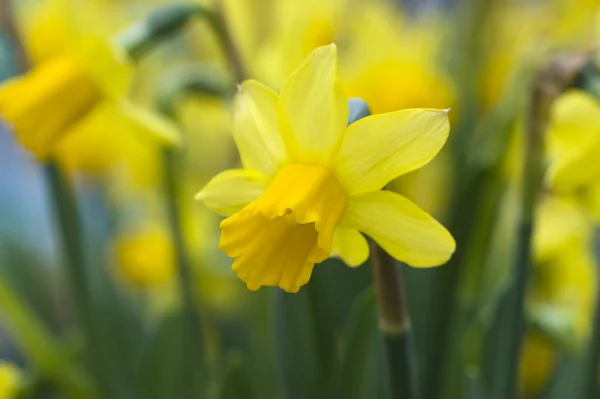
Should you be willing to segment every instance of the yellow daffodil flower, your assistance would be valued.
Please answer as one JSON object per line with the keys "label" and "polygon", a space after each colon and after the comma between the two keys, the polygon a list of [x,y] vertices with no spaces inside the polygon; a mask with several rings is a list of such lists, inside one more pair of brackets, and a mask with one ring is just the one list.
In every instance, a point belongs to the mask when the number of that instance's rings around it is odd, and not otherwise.
{"label": "yellow daffodil flower", "polygon": [[233,269],[252,291],[264,286],[278,286],[289,292],[296,292],[309,280],[315,264],[323,261],[333,254],[339,256],[350,266],[358,266],[368,259],[368,244],[361,232],[366,233],[394,257],[416,267],[430,267],[445,263],[454,252],[455,243],[449,232],[430,216],[404,197],[381,189],[393,178],[419,168],[431,160],[444,144],[449,132],[447,110],[411,109],[367,117],[346,127],[348,116],[347,102],[337,78],[337,50],[334,44],[316,49],[288,79],[279,96],[257,81],[244,81],[234,101],[234,137],[245,169],[225,171],[215,177],[196,196],[210,208],[227,217],[221,224],[220,248],[234,260]]}
{"label": "yellow daffodil flower", "polygon": [[539,331],[532,331],[527,334],[524,342],[522,355],[521,355],[519,372],[521,391],[525,398],[533,397],[541,392],[549,380],[557,362],[557,355],[555,347],[552,340]]}
{"label": "yellow daffodil flower", "polygon": [[591,327],[591,319],[596,289],[594,273],[596,269],[592,248],[593,225],[581,205],[574,199],[556,195],[549,195],[543,199],[538,207],[536,217],[537,223],[533,238],[534,259],[536,263],[536,277],[532,292],[530,304],[534,312],[542,315],[553,308],[555,314],[564,315],[565,325],[559,328],[574,339],[573,346],[577,346],[584,342]]}
{"label": "yellow daffodil flower", "polygon": [[175,262],[173,248],[170,237],[164,229],[158,226],[150,226],[134,233],[122,236],[117,239],[115,245],[115,253],[119,267],[118,273],[134,286],[141,287],[148,287],[164,285],[170,282],[175,272]]}
{"label": "yellow daffodil flower", "polygon": [[360,9],[349,22],[346,34],[351,41],[340,75],[344,89],[348,96],[363,98],[369,105],[374,113],[390,112],[399,109],[421,107],[447,107],[454,104],[454,97],[452,85],[449,78],[441,71],[438,60],[444,26],[444,20],[431,15],[424,16],[414,19],[406,18],[388,3],[379,2],[361,4]]}
{"label": "yellow daffodil flower", "polygon": [[[30,10],[31,16],[22,26],[25,43],[34,65],[32,69],[24,75],[0,85],[0,118],[12,126],[20,143],[29,150],[40,160],[44,161],[54,154],[57,144],[74,130],[100,107],[110,115],[109,119],[149,137],[157,137],[170,144],[178,142],[178,132],[170,123],[139,107],[125,99],[132,74],[131,66],[105,42],[96,38],[79,34],[72,30],[68,22],[69,8],[62,0],[49,0]],[[105,136],[111,131],[102,130]],[[76,148],[70,153],[77,154]],[[106,144],[105,149],[111,148]]]}
{"label": "yellow daffodil flower", "polygon": [[547,176],[548,183],[553,189],[563,192],[571,192],[578,188],[598,182],[600,178],[600,164],[597,160],[597,155],[600,151],[600,103],[589,95],[580,91],[574,90],[560,97],[552,110],[549,138],[549,150],[551,155],[550,166]]}
{"label": "yellow daffodil flower", "polygon": [[19,369],[13,365],[4,361],[0,361],[0,398],[5,399],[11,399],[16,398],[21,379],[21,373]]}

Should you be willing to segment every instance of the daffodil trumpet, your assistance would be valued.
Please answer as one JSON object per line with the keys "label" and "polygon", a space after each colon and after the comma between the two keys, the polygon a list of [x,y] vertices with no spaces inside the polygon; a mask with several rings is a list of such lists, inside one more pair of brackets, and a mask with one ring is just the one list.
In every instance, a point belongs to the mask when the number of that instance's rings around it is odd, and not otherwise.
{"label": "daffodil trumpet", "polygon": [[366,117],[348,126],[348,103],[337,78],[337,47],[333,44],[315,49],[290,77],[279,95],[260,83],[250,80],[241,85],[233,103],[233,132],[244,169],[225,171],[213,178],[197,195],[208,207],[227,217],[221,224],[220,246],[233,261],[233,269],[252,291],[264,286],[278,286],[288,292],[296,292],[309,281],[314,266],[331,256],[338,256],[351,266],[363,265],[369,255],[369,246],[361,232],[366,233],[393,257],[415,267],[431,267],[445,263],[456,249],[454,239],[444,227],[406,198],[381,189],[393,178],[419,168],[431,160],[443,146],[449,134],[448,110],[424,109],[409,109]]}

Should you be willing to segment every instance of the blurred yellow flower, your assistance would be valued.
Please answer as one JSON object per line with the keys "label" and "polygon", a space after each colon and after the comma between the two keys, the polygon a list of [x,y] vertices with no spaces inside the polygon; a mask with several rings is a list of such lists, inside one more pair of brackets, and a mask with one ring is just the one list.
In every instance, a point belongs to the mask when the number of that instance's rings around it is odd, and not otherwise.
{"label": "blurred yellow flower", "polygon": [[448,108],[454,104],[454,96],[451,80],[440,70],[438,57],[443,37],[444,22],[441,18],[429,15],[413,19],[404,17],[390,4],[383,2],[365,2],[350,21],[346,34],[351,42],[340,72],[342,84],[348,96],[363,98],[369,105],[373,113],[391,112],[398,109],[423,107]]}
{"label": "blurred yellow flower", "polygon": [[533,311],[541,315],[548,314],[547,310],[553,310],[554,315],[560,315],[562,321],[558,327],[561,332],[574,339],[573,346],[581,346],[589,333],[596,289],[595,272],[596,268],[592,250],[593,225],[579,203],[573,199],[551,195],[544,198],[539,205],[536,216],[537,223],[533,238],[534,242],[534,257],[536,264],[536,274],[535,283],[532,288],[530,305]]}
{"label": "blurred yellow flower", "polygon": [[4,361],[0,361],[0,398],[5,399],[11,399],[16,398],[21,379],[21,373],[19,369],[12,364]]}
{"label": "blurred yellow flower", "polygon": [[521,357],[519,374],[522,396],[528,398],[533,397],[541,392],[549,380],[556,365],[557,356],[553,342],[539,331],[531,331],[526,336]]}
{"label": "blurred yellow flower", "polygon": [[123,276],[126,280],[134,286],[141,287],[146,287],[159,286],[170,282],[175,272],[175,263],[173,247],[170,237],[163,228],[156,226],[152,226],[141,229],[133,234],[128,234],[117,238],[115,245],[115,252],[117,260],[119,274]]}
{"label": "blurred yellow flower", "polygon": [[429,267],[445,263],[455,250],[455,242],[444,227],[407,199],[397,194],[380,190],[393,178],[419,168],[431,160],[444,144],[450,131],[446,110],[412,109],[367,117],[347,127],[348,111],[347,102],[337,78],[337,50],[334,44],[316,49],[289,78],[279,96],[257,81],[245,81],[234,101],[234,137],[245,169],[226,171],[216,176],[197,195],[210,209],[229,217],[221,223],[220,247],[234,260],[233,269],[252,291],[265,286],[278,286],[289,292],[295,292],[310,279],[314,265],[335,254],[352,266],[360,265],[368,258],[368,244],[361,231],[369,235],[394,257],[415,267]]}
{"label": "blurred yellow flower", "polygon": [[600,178],[600,164],[597,160],[598,153],[600,153],[600,103],[589,95],[581,91],[573,90],[560,97],[556,102],[552,110],[549,138],[549,149],[551,156],[547,179],[548,183],[553,189],[563,192],[571,192],[578,188],[598,182]]}
{"label": "blurred yellow flower", "polygon": [[[122,61],[122,57],[103,41],[73,30],[69,23],[69,5],[62,0],[49,0],[31,8],[29,19],[22,25],[23,35],[35,66],[26,74],[0,85],[0,117],[13,126],[18,140],[38,158],[43,161],[53,154],[59,141],[73,131],[80,123],[84,122],[95,109],[108,103],[118,112],[114,112],[112,121],[126,120],[121,125],[125,124],[137,132],[171,143],[178,142],[178,130],[170,124],[149,112],[135,106],[125,98],[132,74],[131,66]],[[94,150],[108,158],[111,153],[95,146]],[[103,149],[110,149],[111,140],[107,138]],[[104,129],[103,134],[107,137],[112,131]],[[77,149],[72,149],[72,154],[77,154]],[[113,139],[119,140],[117,134]]]}

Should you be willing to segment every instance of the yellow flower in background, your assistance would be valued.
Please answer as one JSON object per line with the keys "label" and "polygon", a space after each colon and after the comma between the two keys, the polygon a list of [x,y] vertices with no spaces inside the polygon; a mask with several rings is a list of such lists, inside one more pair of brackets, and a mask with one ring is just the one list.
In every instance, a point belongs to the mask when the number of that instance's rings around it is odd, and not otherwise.
{"label": "yellow flower in background", "polygon": [[278,286],[289,292],[297,292],[310,278],[314,265],[335,254],[352,266],[361,265],[368,257],[368,244],[361,232],[366,233],[394,257],[416,267],[430,267],[445,263],[454,252],[455,242],[445,228],[407,199],[397,194],[381,190],[391,179],[419,168],[431,160],[444,144],[449,132],[447,110],[411,109],[370,116],[347,127],[348,105],[337,78],[337,52],[334,44],[316,49],[289,78],[279,96],[257,81],[245,81],[234,101],[234,137],[245,169],[224,171],[207,184],[196,197],[216,212],[229,217],[222,222],[220,246],[234,260],[233,269],[252,291],[264,286]]}
{"label": "yellow flower in background", "polygon": [[482,49],[483,55],[480,80],[478,85],[481,104],[484,109],[489,109],[512,90],[515,84],[518,84],[519,73],[537,60],[547,48],[548,42],[549,28],[553,25],[550,17],[549,8],[541,2],[515,2],[507,1],[490,3],[489,18],[481,33],[487,37],[487,42],[494,44],[486,46]]}
{"label": "yellow flower in background", "polygon": [[[132,73],[131,67],[107,44],[101,40],[75,31],[71,26],[69,5],[62,0],[49,0],[29,9],[27,22],[22,24],[23,36],[34,66],[24,75],[0,85],[0,117],[12,126],[20,143],[42,161],[52,156],[57,144],[89,116],[98,107],[112,108],[112,120],[124,120],[124,124],[143,136],[154,137],[169,143],[177,143],[179,131],[167,122],[125,100]],[[106,139],[105,155],[110,154],[110,140]],[[103,130],[105,136],[112,132]],[[101,148],[95,148],[99,153]]]}
{"label": "yellow flower in background", "polygon": [[519,375],[522,396],[528,398],[533,397],[541,392],[548,382],[556,365],[557,359],[556,349],[553,342],[549,338],[539,331],[531,331],[526,335],[520,360]]}
{"label": "yellow flower in background", "polygon": [[332,0],[328,1],[314,0],[282,0],[274,2],[270,15],[272,20],[268,26],[269,30],[268,38],[262,46],[258,49],[252,69],[261,80],[278,89],[285,83],[287,76],[294,71],[315,48],[337,41],[342,35],[342,19],[349,4],[349,0]]}
{"label": "yellow flower in background", "polygon": [[444,30],[444,23],[441,18],[432,16],[423,16],[413,19],[402,16],[396,9],[386,2],[366,2],[350,20],[347,35],[351,43],[340,69],[341,80],[345,91],[349,97],[360,97],[368,103],[373,113],[383,113],[405,108],[429,107],[440,108],[453,106],[454,96],[451,81],[440,69],[438,57]]}
{"label": "yellow flower in background", "polygon": [[536,264],[536,276],[529,304],[534,314],[544,319],[546,315],[555,315],[550,322],[563,334],[571,337],[573,346],[581,346],[589,333],[596,289],[595,278],[596,268],[592,248],[593,225],[585,211],[575,199],[554,195],[550,195],[542,199],[536,214],[536,226],[533,238],[534,260]]}
{"label": "yellow flower in background", "polygon": [[118,271],[131,285],[139,287],[148,287],[165,285],[171,281],[175,272],[175,263],[173,246],[170,237],[165,229],[158,226],[151,226],[117,238],[115,244],[115,254],[118,266]]}
{"label": "yellow flower in background", "polygon": [[0,361],[0,398],[5,399],[12,399],[17,397],[17,395],[21,379],[21,373],[19,369],[13,365],[9,363],[4,361]]}
{"label": "yellow flower in background", "polygon": [[579,188],[596,184],[600,179],[600,164],[597,160],[600,149],[600,103],[589,95],[581,91],[573,90],[558,98],[552,110],[549,138],[550,165],[547,176],[548,183],[553,189],[563,192],[571,192]]}

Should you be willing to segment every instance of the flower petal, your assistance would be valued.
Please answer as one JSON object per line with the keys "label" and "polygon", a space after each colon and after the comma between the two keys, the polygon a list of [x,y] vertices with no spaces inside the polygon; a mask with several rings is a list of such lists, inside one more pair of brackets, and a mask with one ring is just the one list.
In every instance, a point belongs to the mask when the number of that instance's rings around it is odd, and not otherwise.
{"label": "flower petal", "polygon": [[197,194],[195,198],[203,202],[207,207],[215,212],[224,216],[230,216],[239,211],[251,202],[258,198],[267,188],[270,181],[268,177],[259,172],[240,169],[234,170],[227,170],[217,175]]}
{"label": "flower petal", "polygon": [[358,230],[344,227],[337,227],[334,233],[331,252],[331,256],[336,256],[342,259],[349,267],[356,267],[361,265],[366,262],[369,256],[369,247],[366,239]]}
{"label": "flower petal", "polygon": [[278,96],[266,86],[250,79],[242,84],[239,91],[235,97],[233,108],[234,112],[233,127],[233,135],[241,157],[242,163],[245,168],[260,171],[269,176],[274,176],[278,168],[286,158],[285,146],[279,133],[277,108],[278,104]]}
{"label": "flower petal", "polygon": [[575,190],[579,187],[597,182],[600,178],[600,164],[597,160],[600,149],[600,137],[595,142],[587,143],[557,159],[551,164],[547,173],[547,179],[552,188],[558,191],[571,191]]}
{"label": "flower petal", "polygon": [[421,167],[430,161],[440,150],[446,141],[449,133],[449,122],[446,110],[422,109],[408,109],[390,113],[374,115],[362,119],[350,125],[335,162],[336,175],[350,195],[378,190],[394,178]]}
{"label": "flower petal", "polygon": [[292,74],[282,90],[279,106],[279,117],[281,134],[288,151],[293,160],[308,163],[330,163],[340,147],[348,116],[348,109],[347,102],[337,78],[337,51],[335,45],[326,46],[320,47],[312,52],[301,67]]}
{"label": "flower petal", "polygon": [[448,261],[455,249],[455,241],[449,232],[433,218],[409,200],[397,194],[387,191],[378,191],[358,197],[349,198],[345,213],[340,223],[342,226],[358,229],[371,237],[385,250],[396,259],[415,267],[429,267],[439,265]]}
{"label": "flower petal", "polygon": [[156,113],[135,104],[128,100],[124,99],[116,103],[116,105],[123,121],[131,126],[131,129],[137,131],[148,139],[156,139],[162,144],[176,147],[181,145],[183,133],[177,126],[168,119]]}

